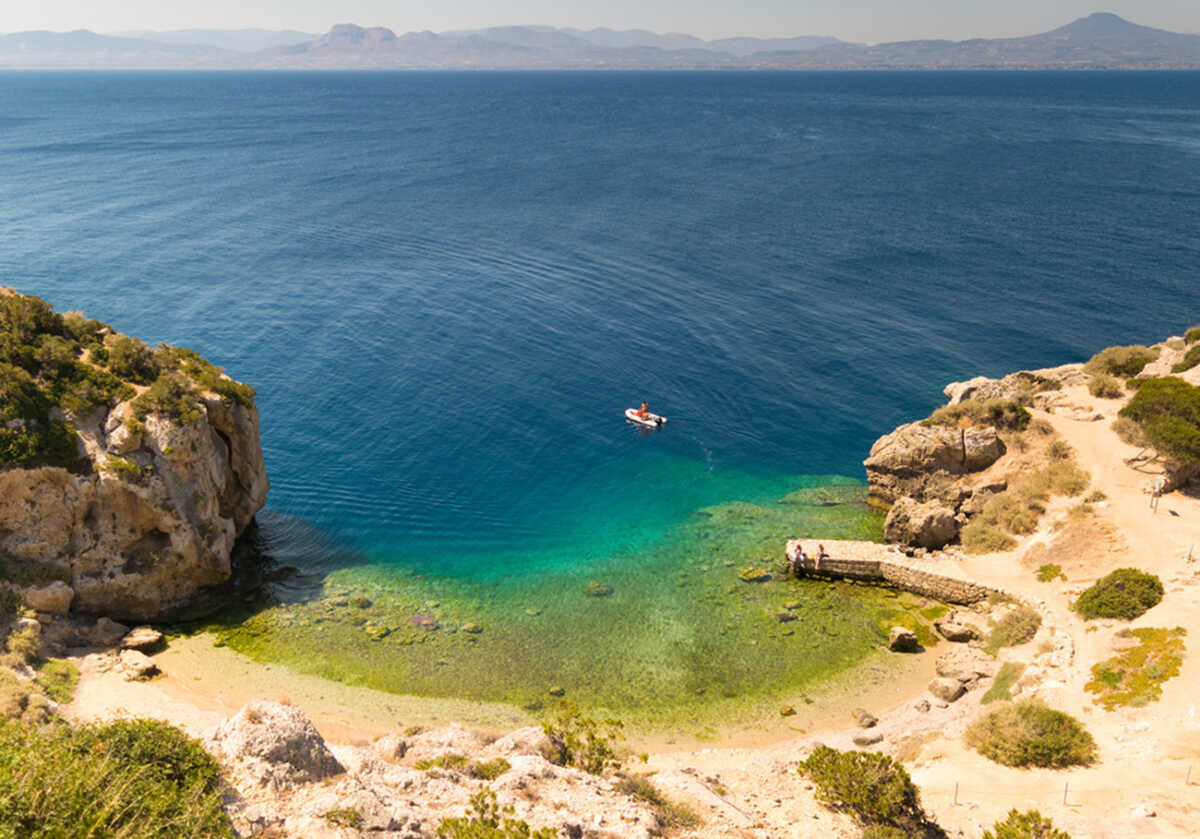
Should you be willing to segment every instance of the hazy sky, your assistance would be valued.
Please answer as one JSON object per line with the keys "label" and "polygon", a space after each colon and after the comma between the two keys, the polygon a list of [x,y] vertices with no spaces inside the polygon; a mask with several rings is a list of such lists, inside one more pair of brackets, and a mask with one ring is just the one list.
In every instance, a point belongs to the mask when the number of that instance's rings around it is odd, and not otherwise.
{"label": "hazy sky", "polygon": [[1111,11],[1142,25],[1200,34],[1200,0],[895,0],[577,0],[565,3],[560,0],[444,0],[420,3],[409,0],[113,0],[1,0],[0,33],[37,29],[66,30],[82,28],[103,32],[137,29],[234,28],[255,27],[323,32],[336,22],[387,26],[398,32],[423,29],[440,30],[529,23],[577,27],[644,28],[660,32],[681,31],[707,38],[741,35],[763,36],[830,35],[853,41],[875,42],[923,37],[936,38],[1004,37],[1042,32],[1095,11]]}

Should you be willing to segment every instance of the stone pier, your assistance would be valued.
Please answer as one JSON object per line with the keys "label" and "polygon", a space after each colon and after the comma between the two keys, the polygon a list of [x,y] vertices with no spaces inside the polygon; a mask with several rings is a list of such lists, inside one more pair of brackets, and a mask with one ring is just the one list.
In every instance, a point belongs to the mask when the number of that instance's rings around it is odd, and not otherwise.
{"label": "stone pier", "polygon": [[[799,575],[878,582],[903,590],[949,603],[967,605],[986,599],[989,595],[1003,593],[999,590],[967,579],[951,558],[909,557],[894,546],[855,541],[799,539],[787,541],[785,552],[788,562],[794,562]],[[823,544],[827,556],[819,561],[815,558],[819,544]],[[797,553],[803,547],[808,556],[807,560],[796,560]]]}

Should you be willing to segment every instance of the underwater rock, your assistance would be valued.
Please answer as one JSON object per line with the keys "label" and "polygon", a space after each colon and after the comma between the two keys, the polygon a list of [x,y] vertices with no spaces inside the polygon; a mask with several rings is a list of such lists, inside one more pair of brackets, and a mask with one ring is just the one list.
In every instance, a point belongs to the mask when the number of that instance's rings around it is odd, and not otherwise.
{"label": "underwater rock", "polygon": [[793,613],[786,611],[781,611],[775,615],[776,621],[783,623],[797,621],[798,617]]}
{"label": "underwater rock", "polygon": [[588,583],[586,589],[586,595],[593,597],[606,597],[611,595],[614,591],[612,586],[598,581],[593,580]]}
{"label": "underwater rock", "polygon": [[792,716],[796,714],[796,710],[793,706],[789,705],[785,705],[780,708],[780,715],[784,717]]}
{"label": "underwater rock", "polygon": [[771,572],[761,567],[745,567],[740,570],[738,576],[741,581],[749,583],[760,582],[764,582],[771,579]]}
{"label": "underwater rock", "polygon": [[478,623],[472,622],[467,622],[460,627],[460,631],[469,634],[478,634],[482,633],[483,629]]}
{"label": "underwater rock", "polygon": [[564,687],[555,685],[549,688],[548,693],[549,695],[557,697],[564,697],[566,692]]}
{"label": "underwater rock", "polygon": [[916,633],[911,630],[904,627],[895,626],[891,628],[889,635],[889,650],[899,652],[919,652],[921,648]]}

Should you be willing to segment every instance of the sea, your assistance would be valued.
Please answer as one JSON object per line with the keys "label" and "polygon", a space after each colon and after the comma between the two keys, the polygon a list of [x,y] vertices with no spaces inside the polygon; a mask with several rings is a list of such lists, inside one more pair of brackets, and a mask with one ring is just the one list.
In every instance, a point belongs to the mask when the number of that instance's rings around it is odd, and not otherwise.
{"label": "sea", "polygon": [[[743,567],[775,568],[787,537],[880,539],[881,515],[864,504],[862,461],[876,437],[939,406],[947,381],[1083,360],[1106,345],[1155,342],[1200,320],[1200,72],[225,72],[0,72],[0,282],[147,340],[192,347],[256,389],[271,493],[259,523],[263,548],[302,575],[222,625],[231,647],[330,678],[418,695],[498,700],[536,710],[558,695],[637,717],[800,695],[821,679],[870,659],[889,623],[937,607],[857,586],[738,579]],[[645,401],[669,423],[654,431],[627,424],[622,412]]]}

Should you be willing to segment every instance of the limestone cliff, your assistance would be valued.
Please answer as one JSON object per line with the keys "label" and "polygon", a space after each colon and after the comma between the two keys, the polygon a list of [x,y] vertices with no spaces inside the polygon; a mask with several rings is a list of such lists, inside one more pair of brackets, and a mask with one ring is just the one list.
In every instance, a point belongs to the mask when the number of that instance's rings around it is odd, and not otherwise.
{"label": "limestone cliff", "polygon": [[51,611],[69,611],[129,620],[160,620],[179,613],[201,589],[228,581],[232,546],[263,506],[269,486],[259,443],[259,422],[252,392],[191,351],[164,346],[152,349],[101,324],[75,315],[59,316],[40,300],[0,289],[0,579]]}

